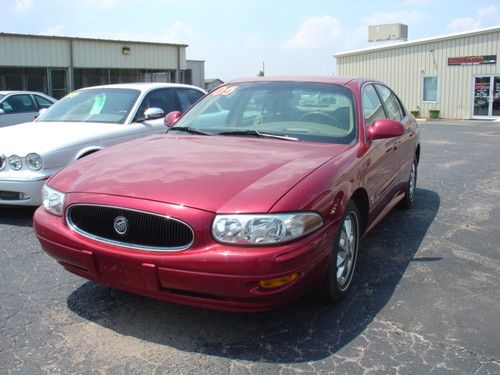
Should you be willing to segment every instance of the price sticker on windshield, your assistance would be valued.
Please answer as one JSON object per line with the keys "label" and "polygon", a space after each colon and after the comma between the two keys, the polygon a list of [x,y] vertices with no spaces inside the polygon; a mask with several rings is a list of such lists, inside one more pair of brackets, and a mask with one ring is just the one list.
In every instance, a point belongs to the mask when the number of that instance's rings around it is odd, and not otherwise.
{"label": "price sticker on windshield", "polygon": [[216,96],[221,96],[219,95],[225,96],[229,95],[236,91],[238,88],[238,86],[225,86],[218,88],[211,93],[211,95]]}

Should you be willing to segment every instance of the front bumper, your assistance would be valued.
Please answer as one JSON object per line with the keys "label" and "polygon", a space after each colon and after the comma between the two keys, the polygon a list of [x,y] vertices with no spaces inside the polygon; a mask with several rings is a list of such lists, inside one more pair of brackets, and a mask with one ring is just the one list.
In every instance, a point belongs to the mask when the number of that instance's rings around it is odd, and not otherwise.
{"label": "front bumper", "polygon": [[0,205],[36,206],[42,205],[42,189],[45,182],[49,177],[49,176],[42,179],[30,180],[0,180]]}
{"label": "front bumper", "polygon": [[[234,247],[217,243],[200,227],[213,219],[213,214],[198,210],[155,202],[127,199],[127,207],[170,215],[190,223],[195,231],[195,241],[189,250],[162,253],[129,249],[97,241],[83,236],[71,230],[63,219],[48,213],[41,207],[35,212],[34,225],[37,236],[44,250],[69,271],[93,281],[119,289],[160,300],[206,308],[230,311],[245,311],[249,312],[267,310],[292,301],[320,284],[326,271],[333,241],[332,228],[324,228],[301,240],[285,245],[254,248],[246,247]],[[295,280],[280,287],[267,289],[259,287],[259,281],[272,279],[289,275],[295,272],[299,275]],[[107,197],[106,204],[120,206],[120,197]],[[86,201],[84,195],[78,195],[78,202]],[[68,205],[76,197],[68,196]],[[99,204],[99,200],[94,197],[92,202]]]}

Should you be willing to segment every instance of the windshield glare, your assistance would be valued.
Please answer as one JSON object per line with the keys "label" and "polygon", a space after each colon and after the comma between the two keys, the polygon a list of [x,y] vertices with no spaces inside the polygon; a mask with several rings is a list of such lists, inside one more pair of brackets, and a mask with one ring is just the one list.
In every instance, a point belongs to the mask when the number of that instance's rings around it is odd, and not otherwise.
{"label": "windshield glare", "polygon": [[267,133],[297,138],[302,141],[336,143],[347,144],[355,141],[357,131],[355,118],[354,103],[351,91],[343,86],[335,84],[296,82],[254,82],[248,83],[225,85],[211,92],[186,114],[172,129],[179,127],[185,127],[215,134],[226,133],[247,135],[251,132]]}
{"label": "windshield glare", "polygon": [[71,92],[52,106],[42,115],[36,120],[39,122],[83,122],[114,123],[118,124],[124,123],[132,107],[141,91],[130,89],[100,88]]}

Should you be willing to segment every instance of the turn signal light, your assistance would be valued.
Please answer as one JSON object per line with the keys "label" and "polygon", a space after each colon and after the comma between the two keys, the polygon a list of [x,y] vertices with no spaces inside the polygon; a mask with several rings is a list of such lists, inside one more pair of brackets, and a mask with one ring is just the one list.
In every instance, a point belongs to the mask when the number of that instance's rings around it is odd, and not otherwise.
{"label": "turn signal light", "polygon": [[298,276],[297,272],[292,273],[292,274],[278,278],[274,279],[266,280],[262,280],[258,283],[260,287],[265,288],[274,288],[282,286],[287,284],[295,280]]}

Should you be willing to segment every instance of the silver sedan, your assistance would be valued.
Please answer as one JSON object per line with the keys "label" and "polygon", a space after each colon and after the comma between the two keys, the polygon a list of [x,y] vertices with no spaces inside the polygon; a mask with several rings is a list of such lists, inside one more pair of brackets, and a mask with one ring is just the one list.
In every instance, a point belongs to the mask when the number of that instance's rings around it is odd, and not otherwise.
{"label": "silver sedan", "polygon": [[40,110],[48,108],[58,100],[39,92],[23,91],[0,91],[0,127],[32,121],[38,116]]}
{"label": "silver sedan", "polygon": [[41,190],[45,181],[56,172],[71,162],[112,145],[152,134],[160,134],[166,131],[163,120],[166,114],[172,111],[185,111],[196,101],[206,93],[202,89],[189,85],[162,83],[134,83],[91,87],[72,92],[57,102],[32,122],[0,128],[0,205],[13,205],[36,206],[42,203]]}

